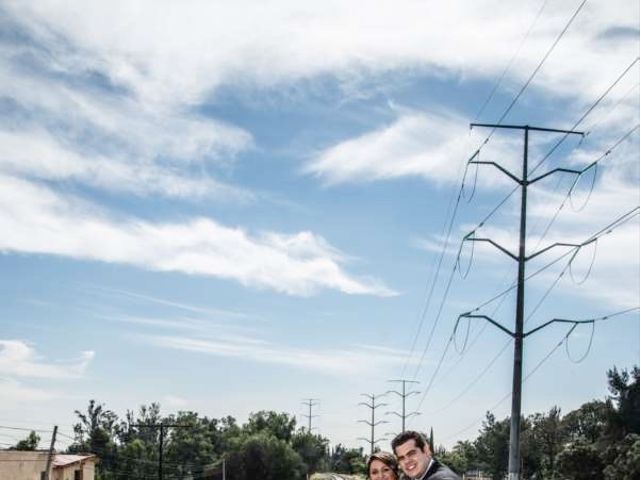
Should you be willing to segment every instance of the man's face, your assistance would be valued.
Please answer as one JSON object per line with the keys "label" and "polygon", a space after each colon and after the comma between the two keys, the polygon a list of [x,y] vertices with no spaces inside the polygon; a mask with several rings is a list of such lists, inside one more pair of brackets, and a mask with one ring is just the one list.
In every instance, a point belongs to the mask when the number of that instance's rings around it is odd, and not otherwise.
{"label": "man's face", "polygon": [[411,478],[420,478],[426,471],[431,459],[431,454],[428,446],[426,444],[423,450],[416,446],[414,439],[411,439],[395,448],[395,453],[400,467],[405,474]]}

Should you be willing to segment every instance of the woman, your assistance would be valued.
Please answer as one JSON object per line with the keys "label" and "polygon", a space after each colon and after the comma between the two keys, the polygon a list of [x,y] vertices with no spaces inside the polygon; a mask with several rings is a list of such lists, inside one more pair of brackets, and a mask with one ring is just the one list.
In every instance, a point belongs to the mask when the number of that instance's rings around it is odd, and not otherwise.
{"label": "woman", "polygon": [[394,455],[388,452],[376,452],[370,456],[367,462],[367,471],[369,480],[398,480],[398,465]]}

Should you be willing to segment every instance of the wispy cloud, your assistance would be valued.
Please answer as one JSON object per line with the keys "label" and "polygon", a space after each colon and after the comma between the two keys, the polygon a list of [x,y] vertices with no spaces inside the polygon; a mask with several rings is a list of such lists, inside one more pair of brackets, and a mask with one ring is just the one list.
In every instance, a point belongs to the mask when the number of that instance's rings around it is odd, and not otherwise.
{"label": "wispy cloud", "polygon": [[[438,184],[459,183],[464,164],[473,148],[477,147],[482,140],[478,131],[469,132],[467,120],[451,113],[426,113],[396,108],[397,117],[394,122],[354,138],[349,138],[319,153],[305,168],[305,172],[317,176],[329,184],[348,182],[356,183],[419,176]],[[492,154],[500,158],[512,159],[514,148],[518,148],[518,142],[510,138],[496,138],[491,145]],[[480,177],[480,185],[505,184],[504,179],[490,172]],[[508,160],[508,167],[513,162]]]}
{"label": "wispy cloud", "polygon": [[4,27],[22,40],[16,43],[10,34],[0,42],[0,82],[5,100],[0,107],[10,121],[0,122],[0,171],[54,182],[71,181],[98,189],[143,196],[158,195],[188,199],[210,197],[228,201],[249,201],[254,198],[251,192],[215,179],[215,173],[233,162],[238,152],[252,147],[252,137],[248,132],[221,121],[201,116],[188,107],[165,108],[158,105],[141,103],[124,87],[109,84],[109,74],[98,57],[69,42],[40,23],[26,26],[4,10],[1,19]]}
{"label": "wispy cloud", "polygon": [[33,347],[27,343],[21,340],[0,340],[0,375],[9,375],[13,377],[30,377],[55,379],[68,378],[77,378],[83,375],[92,360],[94,356],[94,351],[88,351],[82,352],[79,358],[60,362],[45,362],[41,360]]}
{"label": "wispy cloud", "polygon": [[322,289],[334,289],[345,293],[387,296],[395,293],[377,280],[356,277],[344,271],[340,254],[321,237],[306,231],[293,234],[266,232],[252,235],[240,228],[227,227],[207,218],[196,218],[183,223],[152,223],[134,219],[117,220],[110,218],[96,207],[73,198],[61,196],[46,188],[17,178],[3,177],[0,183],[0,201],[5,207],[0,215],[0,230],[7,232],[0,241],[0,249],[7,251],[56,254],[75,258],[133,265],[153,270],[177,272],[235,280],[243,285],[266,288],[293,295],[310,295]]}
{"label": "wispy cloud", "polygon": [[[405,67],[423,67],[438,75],[444,73],[480,77],[496,77],[507,62],[538,10],[535,3],[523,4],[515,9],[497,0],[456,4],[426,4],[410,1],[377,3],[375,9],[363,1],[328,6],[281,0],[258,9],[252,2],[214,3],[201,1],[191,2],[188,8],[148,1],[131,4],[123,0],[89,8],[80,1],[26,3],[9,1],[7,8],[25,23],[40,32],[46,32],[45,24],[73,45],[82,46],[67,63],[78,64],[89,58],[88,64],[102,67],[111,81],[125,86],[146,102],[166,104],[191,103],[216,86],[237,81],[240,76],[245,82],[264,85],[331,72],[365,69],[381,71]],[[587,4],[565,40],[556,50],[538,79],[538,85],[552,93],[588,96],[607,81],[607,72],[592,68],[603,60],[624,62],[638,53],[633,35],[612,35],[611,30],[637,32],[636,16],[628,12],[628,1]],[[519,80],[526,78],[576,8],[574,4],[556,4],[546,10],[509,75]],[[614,41],[617,48],[606,48]],[[595,78],[582,75],[590,71]]]}
{"label": "wispy cloud", "polygon": [[315,349],[294,348],[286,345],[278,345],[261,341],[257,343],[251,338],[244,339],[240,338],[233,339],[227,338],[216,340],[205,340],[198,338],[179,336],[148,335],[140,337],[145,341],[153,345],[160,347],[216,356],[236,358],[259,363],[269,363],[287,366],[300,369],[311,370],[330,375],[356,375],[373,372],[379,369],[393,369],[405,361],[405,353],[387,348],[381,348],[373,346],[359,346],[350,348],[330,349],[323,348]]}
{"label": "wispy cloud", "polygon": [[4,407],[21,405],[27,402],[33,402],[37,403],[49,401],[64,396],[56,392],[28,386],[24,385],[23,383],[11,378],[0,378],[0,401]]}
{"label": "wispy cloud", "polygon": [[91,286],[83,285],[82,288],[94,293],[106,294],[110,296],[121,297],[147,304],[155,304],[197,314],[202,314],[217,317],[250,318],[255,319],[252,315],[233,310],[218,309],[200,306],[158,297],[125,290],[100,286]]}

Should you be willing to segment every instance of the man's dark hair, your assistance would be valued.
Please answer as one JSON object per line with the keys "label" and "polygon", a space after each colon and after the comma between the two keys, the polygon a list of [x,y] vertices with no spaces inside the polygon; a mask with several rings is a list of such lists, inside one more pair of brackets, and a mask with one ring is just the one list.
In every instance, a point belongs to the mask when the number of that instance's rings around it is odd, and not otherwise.
{"label": "man's dark hair", "polygon": [[428,441],[426,439],[424,435],[416,431],[408,430],[399,434],[393,439],[391,443],[392,449],[395,453],[396,448],[401,445],[410,440],[414,440],[416,447],[423,451],[425,445],[428,445]]}

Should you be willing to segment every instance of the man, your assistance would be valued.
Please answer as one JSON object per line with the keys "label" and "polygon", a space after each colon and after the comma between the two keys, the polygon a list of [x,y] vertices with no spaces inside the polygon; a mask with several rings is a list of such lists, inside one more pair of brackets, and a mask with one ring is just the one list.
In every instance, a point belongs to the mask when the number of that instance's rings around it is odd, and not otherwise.
{"label": "man", "polygon": [[391,444],[393,451],[397,458],[400,468],[407,477],[413,480],[460,480],[460,477],[446,466],[440,463],[432,457],[431,449],[424,436],[416,431],[406,431],[399,434],[392,440]]}

